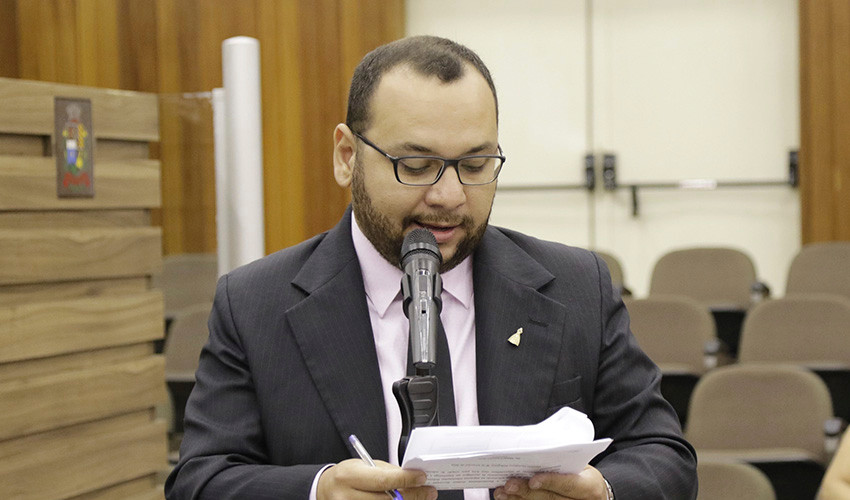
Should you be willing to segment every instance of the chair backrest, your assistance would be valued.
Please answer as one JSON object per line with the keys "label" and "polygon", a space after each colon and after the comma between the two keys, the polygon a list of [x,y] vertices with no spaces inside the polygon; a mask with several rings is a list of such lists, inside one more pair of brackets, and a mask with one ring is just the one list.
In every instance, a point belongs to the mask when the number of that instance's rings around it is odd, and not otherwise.
{"label": "chair backrest", "polygon": [[803,247],[793,260],[790,266],[786,286],[786,294],[806,293],[825,293],[841,295],[850,299],[850,242],[830,242],[809,244]]}
{"label": "chair backrest", "polygon": [[689,297],[709,307],[727,307],[745,309],[749,307],[751,298],[751,287],[756,281],[755,267],[749,256],[742,251],[730,248],[713,248],[707,247],[675,250],[664,255],[656,262],[651,277],[649,295],[681,295]]}
{"label": "chair backrest", "polygon": [[797,363],[812,366],[837,364],[850,365],[850,299],[824,294],[803,294],[763,302],[750,309],[743,325],[738,359],[743,362],[778,362]]}
{"label": "chair backrest", "polygon": [[154,285],[161,288],[164,296],[166,317],[172,317],[181,310],[196,304],[210,302],[214,296],[218,277],[217,258],[216,254],[178,254],[163,257],[163,269],[162,274],[157,276]]}
{"label": "chair backrest", "polygon": [[733,500],[737,499],[758,500],[776,500],[776,495],[768,477],[754,466],[744,463],[721,461],[707,461],[699,460],[697,467],[699,490],[697,500]]}
{"label": "chair backrest", "polygon": [[211,302],[190,306],[176,315],[170,328],[166,340],[164,350],[166,380],[181,381],[193,381],[198,367],[200,353],[208,338],[208,331],[207,322],[212,306]]}
{"label": "chair backrest", "polygon": [[630,318],[631,329],[640,346],[649,357],[664,370],[669,369],[675,370],[683,368],[692,373],[700,374],[705,371],[704,354],[706,342],[710,342],[716,339],[716,328],[712,315],[706,307],[687,297],[658,295],[643,299],[628,300],[627,307]]}
{"label": "chair backrest", "polygon": [[812,372],[798,366],[756,364],[752,365],[734,365],[717,368],[704,375],[697,384],[692,396],[686,436],[694,447],[701,450],[732,450],[797,449],[822,463],[826,461],[824,425],[833,415],[830,394],[824,382]]}
{"label": "chair backrest", "polygon": [[623,290],[624,284],[624,275],[622,266],[618,258],[611,254],[603,251],[595,250],[595,252],[606,264],[609,270],[611,277],[613,286]]}

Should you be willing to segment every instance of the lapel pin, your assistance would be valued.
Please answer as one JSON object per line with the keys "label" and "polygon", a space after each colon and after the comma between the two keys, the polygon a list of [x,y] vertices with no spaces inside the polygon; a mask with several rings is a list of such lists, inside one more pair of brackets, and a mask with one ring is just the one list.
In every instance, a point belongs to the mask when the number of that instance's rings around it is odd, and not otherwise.
{"label": "lapel pin", "polygon": [[508,342],[514,345],[515,346],[519,346],[523,329],[521,326],[517,331],[508,338]]}

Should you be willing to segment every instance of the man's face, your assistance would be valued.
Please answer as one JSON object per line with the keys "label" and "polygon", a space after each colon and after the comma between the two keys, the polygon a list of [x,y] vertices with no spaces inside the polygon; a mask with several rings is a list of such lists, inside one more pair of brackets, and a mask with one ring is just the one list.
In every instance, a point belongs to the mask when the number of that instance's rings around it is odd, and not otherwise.
{"label": "man's face", "polygon": [[[486,228],[497,183],[481,186],[465,186],[460,183],[455,168],[447,168],[437,183],[430,186],[409,186],[400,184],[395,177],[391,161],[370,147],[357,140],[345,126],[337,129],[337,149],[343,143],[353,144],[349,160],[350,176],[340,175],[340,165],[335,165],[338,182],[343,185],[351,184],[353,211],[360,228],[385,259],[394,264],[398,264],[403,237],[417,227],[424,227],[435,235],[443,257],[443,271],[451,269],[474,251]],[[371,125],[361,133],[392,156],[419,155],[432,155],[450,158],[474,154],[497,154],[498,137],[495,104],[490,88],[478,72],[468,66],[462,79],[446,84],[435,77],[425,77],[401,65],[383,76],[373,96],[371,106]]]}

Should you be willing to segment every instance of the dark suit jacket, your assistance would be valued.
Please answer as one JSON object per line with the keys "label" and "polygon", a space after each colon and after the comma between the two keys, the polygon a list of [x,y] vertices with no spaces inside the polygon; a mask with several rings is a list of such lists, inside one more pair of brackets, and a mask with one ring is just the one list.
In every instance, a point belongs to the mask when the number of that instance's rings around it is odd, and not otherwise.
{"label": "dark suit jacket", "polygon": [[[201,355],[196,384],[185,411],[185,431],[180,460],[165,486],[168,498],[306,499],[315,474],[323,465],[351,458],[346,436],[356,434],[377,459],[387,460],[387,429],[380,377],[361,272],[352,242],[349,210],[335,229],[233,271],[220,279],[209,322],[210,338]],[[605,265],[592,253],[490,226],[473,258],[479,424],[517,425],[538,423],[563,405],[588,413],[599,437],[614,438],[611,447],[592,462],[612,485],[618,500],[696,497],[695,453],[683,439],[675,413],[659,394],[659,371],[639,349],[629,331],[626,310],[614,291]],[[524,331],[519,348],[506,341],[520,326]]]}

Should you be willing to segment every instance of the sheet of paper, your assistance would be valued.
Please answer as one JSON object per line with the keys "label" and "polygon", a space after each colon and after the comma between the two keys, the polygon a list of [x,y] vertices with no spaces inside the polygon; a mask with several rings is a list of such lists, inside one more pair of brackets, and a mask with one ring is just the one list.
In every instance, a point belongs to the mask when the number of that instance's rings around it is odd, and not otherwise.
{"label": "sheet of paper", "polygon": [[591,422],[584,414],[565,407],[548,419],[536,425],[520,426],[434,427],[414,429],[402,464],[403,468],[424,470],[428,478],[427,484],[440,489],[493,488],[503,485],[509,477],[529,477],[538,472],[576,473],[581,471],[593,457],[604,450],[611,443],[610,439],[593,440],[594,429]]}

